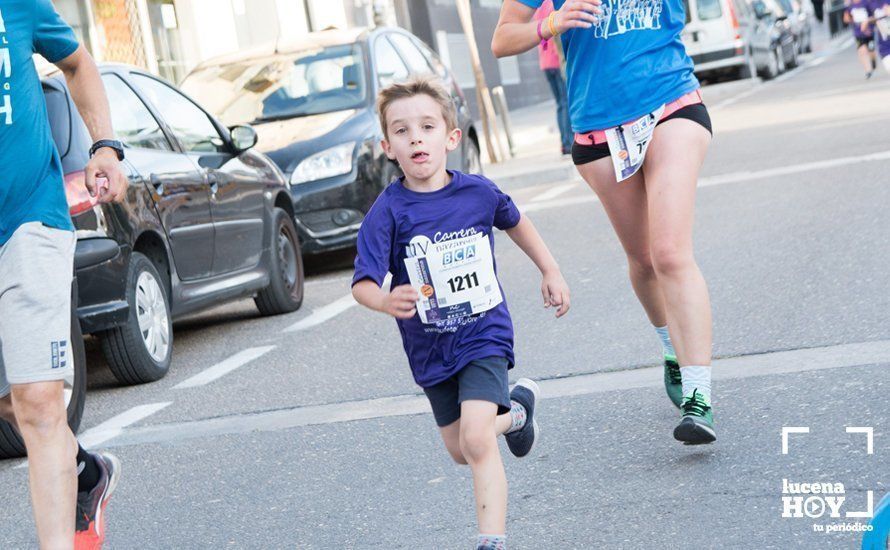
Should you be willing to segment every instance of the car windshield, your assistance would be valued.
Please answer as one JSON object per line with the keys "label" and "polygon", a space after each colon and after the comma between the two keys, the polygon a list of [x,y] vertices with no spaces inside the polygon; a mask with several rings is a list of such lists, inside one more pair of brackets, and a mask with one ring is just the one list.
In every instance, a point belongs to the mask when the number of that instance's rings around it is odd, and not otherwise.
{"label": "car windshield", "polygon": [[357,108],[365,103],[367,86],[362,51],[358,44],[347,44],[302,51],[290,54],[206,67],[188,75],[181,88],[217,115],[227,125],[262,122]]}
{"label": "car windshield", "polygon": [[722,9],[720,0],[698,0],[698,16],[701,21],[706,21],[722,18]]}

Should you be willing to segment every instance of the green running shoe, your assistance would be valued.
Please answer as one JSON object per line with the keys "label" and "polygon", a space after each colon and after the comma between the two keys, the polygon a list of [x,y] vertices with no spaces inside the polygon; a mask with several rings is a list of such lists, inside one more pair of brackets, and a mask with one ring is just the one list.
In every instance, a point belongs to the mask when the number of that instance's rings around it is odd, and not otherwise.
{"label": "green running shoe", "polygon": [[712,410],[709,402],[696,389],[690,397],[684,397],[681,406],[682,419],[679,425],[674,429],[674,438],[688,445],[708,444],[716,440],[716,436],[713,426]]}
{"label": "green running shoe", "polygon": [[679,409],[682,401],[682,392],[681,373],[680,368],[675,357],[667,354],[664,357],[664,383],[666,392],[672,403]]}

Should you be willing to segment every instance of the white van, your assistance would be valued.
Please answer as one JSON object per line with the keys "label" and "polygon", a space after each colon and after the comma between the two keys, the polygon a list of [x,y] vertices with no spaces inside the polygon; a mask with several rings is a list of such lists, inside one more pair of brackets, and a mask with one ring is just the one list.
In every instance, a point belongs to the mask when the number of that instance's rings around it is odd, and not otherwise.
{"label": "white van", "polygon": [[733,0],[684,0],[686,11],[686,24],[682,36],[687,51],[695,63],[695,72],[699,75],[718,72],[734,73],[740,77],[750,76],[751,66],[744,38],[746,33],[743,27],[749,23],[747,18],[740,18]]}

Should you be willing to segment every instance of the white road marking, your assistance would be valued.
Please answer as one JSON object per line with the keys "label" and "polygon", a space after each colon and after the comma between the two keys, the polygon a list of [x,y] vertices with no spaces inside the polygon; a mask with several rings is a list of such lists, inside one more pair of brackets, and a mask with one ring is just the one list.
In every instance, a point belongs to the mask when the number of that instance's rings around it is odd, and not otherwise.
{"label": "white road marking", "polygon": [[700,179],[699,186],[718,185],[760,179],[812,171],[817,171],[860,163],[890,160],[890,150],[856,156],[845,157],[804,163],[755,171],[743,171],[708,177]]}
{"label": "white road marking", "polygon": [[[125,446],[260,431],[274,431],[312,425],[318,425],[430,413],[429,401],[423,395],[401,395],[396,396],[243,414],[170,424],[145,426],[129,430],[114,441],[112,445]],[[878,341],[748,355],[717,360],[713,362],[713,380],[722,380],[818,371],[827,369],[860,367],[890,362],[890,340]],[[657,366],[610,372],[585,374],[539,381],[543,399],[596,394],[607,392],[662,386],[663,366]]]}
{"label": "white road marking", "polygon": [[[857,156],[843,157],[821,161],[816,161],[768,169],[752,171],[741,171],[701,178],[698,187],[704,187],[745,182],[792,174],[822,170],[867,162],[886,161],[890,160],[890,150]],[[599,202],[595,194],[590,193],[579,197],[571,197],[533,203],[520,207],[521,212],[531,212],[555,208],[567,207],[585,203]]]}
{"label": "white road marking", "polygon": [[825,62],[828,58],[849,47],[852,43],[852,38],[840,43],[835,47],[819,56],[811,58],[808,62],[769,81],[757,83],[751,88],[728,98],[716,104],[710,108],[714,110],[722,109],[731,105],[767,88],[775,83],[782,82],[795,76],[806,69],[818,66]]}
{"label": "white road marking", "polygon": [[288,327],[282,332],[294,332],[308,329],[319,325],[346,311],[357,304],[351,293],[327,305],[316,309],[308,316]]}
{"label": "white road marking", "polygon": [[88,448],[92,448],[120,435],[126,427],[142,420],[154,414],[172,404],[172,402],[161,402],[136,406],[84,432],[78,436],[78,440],[83,447]]}
{"label": "white road marking", "polygon": [[[76,440],[86,449],[94,448],[99,445],[122,434],[125,427],[133,424],[169,406],[173,402],[162,402],[136,406],[78,435]],[[20,469],[27,468],[28,460],[23,460],[12,469]]]}
{"label": "white road marking", "polygon": [[174,386],[174,389],[180,389],[196,387],[205,385],[218,379],[225,375],[273,350],[275,346],[258,347],[245,349],[223,361],[202,371],[196,375]]}
{"label": "white road marking", "polygon": [[555,198],[573,189],[578,184],[572,183],[570,184],[558,185],[538,195],[531,199],[531,202],[538,202],[550,200]]}

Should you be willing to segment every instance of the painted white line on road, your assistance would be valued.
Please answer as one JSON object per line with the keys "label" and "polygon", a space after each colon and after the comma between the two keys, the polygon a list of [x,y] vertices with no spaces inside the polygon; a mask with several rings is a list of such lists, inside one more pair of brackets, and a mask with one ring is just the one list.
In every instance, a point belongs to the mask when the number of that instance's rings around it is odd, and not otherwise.
{"label": "painted white line on road", "polygon": [[[78,435],[76,440],[86,449],[94,448],[99,445],[122,434],[125,428],[169,406],[173,402],[161,402],[151,404],[136,406]],[[27,468],[28,460],[23,460],[12,469],[20,469]]]}
{"label": "painted white line on road", "polygon": [[570,184],[558,185],[538,195],[531,199],[531,202],[538,202],[551,200],[571,190],[576,187],[577,183],[572,183]]}
{"label": "painted white line on road", "polygon": [[330,304],[316,309],[308,316],[304,318],[287,328],[282,332],[293,332],[308,329],[319,325],[346,311],[357,304],[351,293]]}
{"label": "painted white line on road", "polygon": [[817,161],[755,171],[743,171],[708,177],[700,180],[699,186],[719,185],[774,177],[813,171],[817,171],[860,163],[890,160],[890,150],[881,152],[849,157],[843,157],[821,161]]}
{"label": "painted white line on road", "polygon": [[[274,431],[297,427],[420,414],[431,412],[428,400],[423,395],[402,395],[390,397],[243,414],[170,424],[147,426],[131,429],[111,443],[115,446],[135,445],[257,431]],[[784,374],[809,372],[838,368],[853,368],[890,362],[890,340],[877,341],[741,356],[713,361],[713,380],[737,379]],[[539,381],[544,399],[596,394],[662,386],[663,366],[618,371],[577,375]]]}
{"label": "painted white line on road", "polygon": [[248,348],[215,365],[208,368],[194,376],[174,386],[174,389],[180,389],[196,387],[205,385],[218,379],[225,375],[273,350],[276,346],[265,346],[261,347]]}
{"label": "painted white line on road", "polygon": [[848,40],[845,40],[821,55],[812,58],[804,64],[769,81],[755,83],[753,87],[728,98],[710,107],[713,110],[723,109],[767,88],[772,85],[792,78],[804,70],[821,65],[830,57],[849,47],[852,43],[852,37]]}
{"label": "painted white line on road", "polygon": [[[698,187],[704,187],[744,182],[781,176],[821,170],[868,162],[886,161],[890,160],[890,150],[863,155],[810,162],[756,171],[741,171],[701,178]],[[519,207],[522,212],[532,212],[555,208],[567,207],[585,203],[600,202],[594,193],[590,193],[579,197],[571,197],[533,203]]]}
{"label": "painted white line on road", "polygon": [[123,432],[123,429],[152,415],[172,404],[172,402],[161,402],[136,406],[84,432],[78,436],[78,440],[83,447],[88,448],[92,448],[118,436]]}

